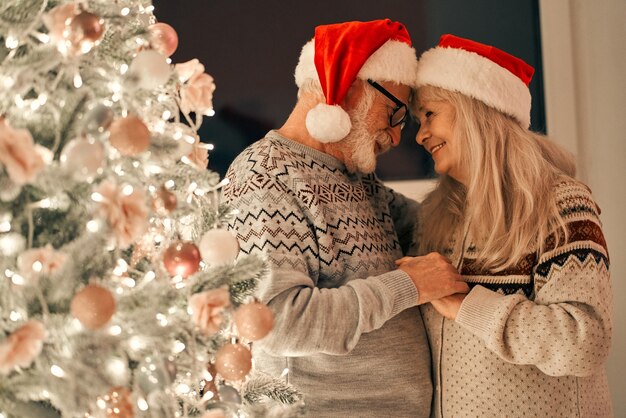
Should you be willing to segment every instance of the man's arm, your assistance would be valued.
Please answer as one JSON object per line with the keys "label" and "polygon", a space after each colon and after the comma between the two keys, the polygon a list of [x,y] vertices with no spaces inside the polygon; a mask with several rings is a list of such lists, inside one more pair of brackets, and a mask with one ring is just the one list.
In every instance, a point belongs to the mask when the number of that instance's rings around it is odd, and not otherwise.
{"label": "man's arm", "polygon": [[317,288],[319,269],[319,250],[313,226],[309,223],[306,208],[302,208],[298,200],[286,186],[276,179],[262,174],[255,174],[244,183],[241,179],[231,178],[231,183],[224,190],[225,201],[239,212],[230,225],[236,232],[243,254],[262,253],[268,260],[271,272],[268,280],[259,286],[259,296],[275,313],[275,324],[273,332],[259,343],[267,350],[277,355],[302,355],[312,353],[344,354],[353,349],[362,334],[377,329],[399,312],[416,304],[418,297],[415,286],[406,272],[395,270],[378,276],[355,280],[334,289]]}

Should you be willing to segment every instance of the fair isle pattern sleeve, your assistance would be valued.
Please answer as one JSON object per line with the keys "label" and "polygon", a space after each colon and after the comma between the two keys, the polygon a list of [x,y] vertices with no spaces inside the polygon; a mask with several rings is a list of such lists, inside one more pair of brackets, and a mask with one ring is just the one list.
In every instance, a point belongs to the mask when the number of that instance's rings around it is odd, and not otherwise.
{"label": "fair isle pattern sleeve", "polygon": [[488,348],[507,362],[534,365],[549,376],[588,376],[597,372],[599,367],[605,363],[610,348],[612,325],[612,295],[609,271],[609,257],[599,218],[599,210],[588,188],[576,181],[565,180],[556,185],[556,197],[562,217],[568,228],[569,236],[566,242],[550,246],[538,256],[533,272],[534,297],[521,294],[506,295],[488,289],[480,285],[475,286],[465,299],[457,316],[456,322],[483,340]]}
{"label": "fair isle pattern sleeve", "polygon": [[259,296],[275,312],[274,332],[258,343],[263,350],[274,355],[299,356],[313,353],[344,354],[352,350],[362,334],[379,328],[389,319],[417,302],[417,292],[409,277],[394,266],[393,260],[402,254],[382,186],[373,178],[350,177],[335,159],[271,133],[247,149],[237,158],[227,173],[230,183],[223,189],[226,202],[239,211],[229,226],[237,232],[242,254],[262,254],[268,261],[271,276],[259,286]]}

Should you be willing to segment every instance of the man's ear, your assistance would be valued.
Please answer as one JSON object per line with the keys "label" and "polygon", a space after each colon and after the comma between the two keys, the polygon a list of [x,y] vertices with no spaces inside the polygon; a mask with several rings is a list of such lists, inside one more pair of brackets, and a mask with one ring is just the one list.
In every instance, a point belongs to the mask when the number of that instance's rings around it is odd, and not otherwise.
{"label": "man's ear", "polygon": [[360,79],[356,79],[349,89],[345,97],[341,103],[341,107],[349,114],[353,113],[352,112],[358,105],[363,96],[366,83]]}

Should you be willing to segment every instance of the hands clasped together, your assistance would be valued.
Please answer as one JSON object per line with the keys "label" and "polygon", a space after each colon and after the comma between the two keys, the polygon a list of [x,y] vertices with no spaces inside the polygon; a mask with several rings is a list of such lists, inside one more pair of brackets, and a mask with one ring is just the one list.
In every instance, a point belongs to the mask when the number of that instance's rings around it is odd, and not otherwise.
{"label": "hands clasped together", "polygon": [[424,256],[414,257],[404,257],[395,261],[398,268],[408,274],[418,290],[418,303],[422,304],[430,302],[437,311],[446,318],[454,320],[466,295],[469,291],[469,286],[463,280],[461,276],[449,259],[438,253],[433,252]]}

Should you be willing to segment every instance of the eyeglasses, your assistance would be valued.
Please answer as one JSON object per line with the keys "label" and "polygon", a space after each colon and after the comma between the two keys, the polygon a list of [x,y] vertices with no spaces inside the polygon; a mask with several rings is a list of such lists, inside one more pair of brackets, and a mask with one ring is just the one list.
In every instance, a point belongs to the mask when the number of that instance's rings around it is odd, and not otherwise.
{"label": "eyeglasses", "polygon": [[396,106],[392,111],[389,117],[389,126],[394,127],[400,125],[401,129],[404,128],[406,121],[408,113],[407,109],[407,105],[392,94],[378,83],[368,78],[367,82],[373,87],[384,95],[392,101],[393,101]]}

